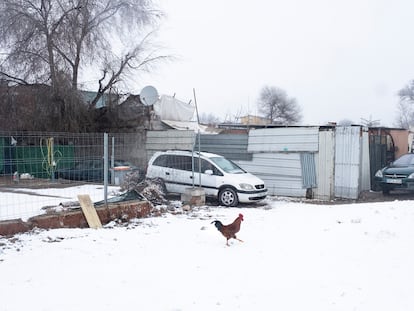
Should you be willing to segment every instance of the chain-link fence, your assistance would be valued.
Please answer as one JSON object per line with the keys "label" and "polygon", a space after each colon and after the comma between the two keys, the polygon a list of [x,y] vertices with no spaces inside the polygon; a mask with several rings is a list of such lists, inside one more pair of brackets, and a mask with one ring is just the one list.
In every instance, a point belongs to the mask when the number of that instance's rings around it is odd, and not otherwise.
{"label": "chain-link fence", "polygon": [[[106,136],[102,133],[85,134],[73,133],[0,132],[0,220],[29,217],[40,213],[39,208],[51,205],[56,205],[65,200],[76,200],[76,195],[82,192],[87,192],[95,200],[103,200],[107,194],[107,189],[112,190],[122,184],[123,179],[127,173],[134,171],[138,174],[143,174],[147,162],[145,148],[145,137],[143,133],[110,134]],[[62,189],[57,196],[55,189]]]}

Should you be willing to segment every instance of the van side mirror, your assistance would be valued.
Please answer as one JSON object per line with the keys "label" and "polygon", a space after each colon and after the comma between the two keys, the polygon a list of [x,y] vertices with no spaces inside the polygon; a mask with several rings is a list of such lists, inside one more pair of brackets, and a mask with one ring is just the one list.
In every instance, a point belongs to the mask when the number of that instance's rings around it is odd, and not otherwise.
{"label": "van side mirror", "polygon": [[208,169],[203,172],[208,175],[213,175],[213,171],[210,169]]}

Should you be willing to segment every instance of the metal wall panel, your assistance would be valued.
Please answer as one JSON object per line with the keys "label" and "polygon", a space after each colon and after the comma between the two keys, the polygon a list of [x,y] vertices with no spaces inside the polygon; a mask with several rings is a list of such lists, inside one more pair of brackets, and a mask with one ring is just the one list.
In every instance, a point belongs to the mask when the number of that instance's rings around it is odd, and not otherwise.
{"label": "metal wall panel", "polygon": [[176,149],[181,150],[192,150],[195,140],[195,135],[196,135],[194,131],[186,131],[170,130],[165,131],[147,131],[147,137],[146,144],[147,156],[148,160],[157,151],[172,150]]}
{"label": "metal wall panel", "polygon": [[262,179],[269,191],[268,194],[271,195],[289,196],[298,197],[304,197],[306,193],[306,189],[303,188],[302,173],[301,166],[300,153],[254,153],[252,161],[236,161],[241,167]]}
{"label": "metal wall panel", "polygon": [[316,177],[315,158],[313,153],[300,153],[301,166],[302,172],[302,184],[303,188],[314,188],[317,186]]}
{"label": "metal wall panel", "polygon": [[357,199],[360,191],[360,178],[361,156],[361,128],[355,126],[351,127],[336,127],[335,150],[335,196],[340,198]]}
{"label": "metal wall panel", "polygon": [[329,130],[321,131],[319,133],[319,151],[316,155],[317,187],[314,191],[314,198],[321,200],[332,200],[334,197],[334,168],[335,146],[335,134],[334,130],[330,129]]}
{"label": "metal wall panel", "polygon": [[277,128],[255,129],[250,130],[249,134],[248,151],[251,152],[298,152],[302,151],[307,152],[318,152],[319,127],[288,127],[286,128]]}
{"label": "metal wall panel", "polygon": [[361,164],[361,191],[366,191],[371,190],[371,185],[370,158],[369,151],[370,153],[369,142],[369,134],[366,130],[362,134],[362,144],[361,151],[362,149]]}
{"label": "metal wall panel", "polygon": [[[246,160],[248,161],[252,159],[252,153],[247,153],[248,143],[248,134],[200,134],[200,147],[201,151],[207,151],[212,153],[219,154],[229,159],[234,160]],[[195,147],[198,151],[198,141]]]}

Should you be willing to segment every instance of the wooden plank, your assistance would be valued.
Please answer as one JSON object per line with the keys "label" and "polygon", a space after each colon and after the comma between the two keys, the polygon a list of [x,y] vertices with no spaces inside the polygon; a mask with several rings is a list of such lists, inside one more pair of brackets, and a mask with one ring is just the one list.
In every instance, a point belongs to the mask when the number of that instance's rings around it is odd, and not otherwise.
{"label": "wooden plank", "polygon": [[87,195],[78,195],[78,199],[80,203],[83,212],[90,228],[95,228],[93,229],[102,228],[102,225],[100,220],[89,195],[85,194]]}

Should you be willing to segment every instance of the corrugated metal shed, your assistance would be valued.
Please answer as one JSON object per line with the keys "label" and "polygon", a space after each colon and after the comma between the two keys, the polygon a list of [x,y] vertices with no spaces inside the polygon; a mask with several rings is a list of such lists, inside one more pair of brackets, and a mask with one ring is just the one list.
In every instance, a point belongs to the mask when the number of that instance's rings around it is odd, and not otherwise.
{"label": "corrugated metal shed", "polygon": [[241,167],[259,177],[265,182],[265,184],[269,191],[269,195],[293,196],[304,197],[306,193],[306,189],[303,188],[302,172],[301,167],[300,153],[255,153],[253,157],[252,161],[236,161]]}
{"label": "corrugated metal shed", "polygon": [[306,187],[313,188],[316,184],[316,170],[314,153],[318,151],[319,136],[318,138],[319,127],[283,127],[279,128],[252,129],[249,133],[248,151],[253,153],[253,158],[251,162],[240,162],[241,166],[263,179],[269,190],[269,195],[295,196],[302,197],[306,196]]}
{"label": "corrugated metal shed", "polygon": [[319,127],[288,127],[286,128],[271,128],[250,130],[249,135],[249,140],[248,151],[251,152],[301,152],[299,151],[308,152],[318,152],[318,138]]}

